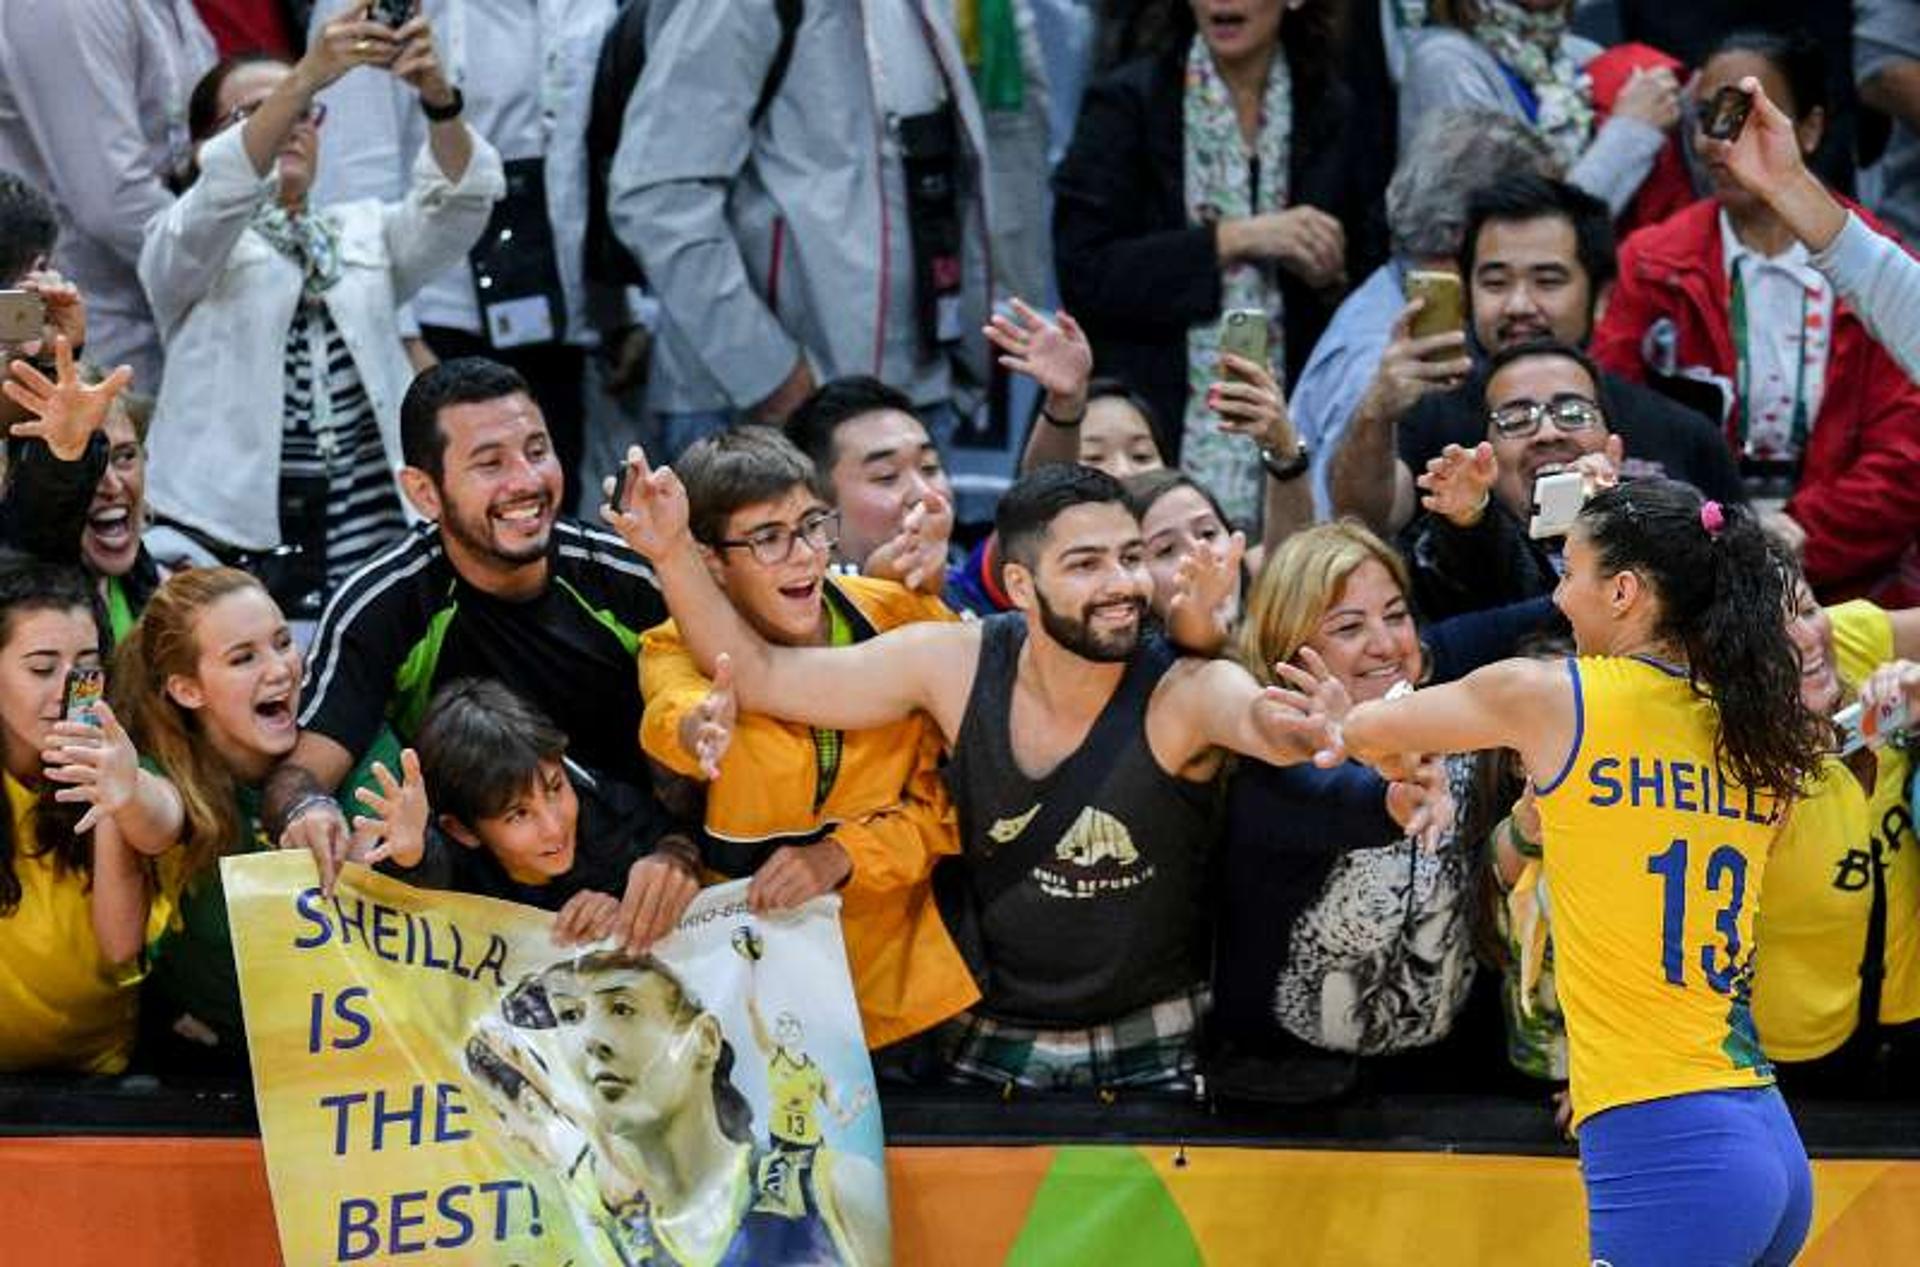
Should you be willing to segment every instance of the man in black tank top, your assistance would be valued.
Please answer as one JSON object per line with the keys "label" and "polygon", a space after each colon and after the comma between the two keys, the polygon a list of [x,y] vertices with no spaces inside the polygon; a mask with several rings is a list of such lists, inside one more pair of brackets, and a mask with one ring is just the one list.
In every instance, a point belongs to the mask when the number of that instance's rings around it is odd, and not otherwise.
{"label": "man in black tank top", "polygon": [[1191,1070],[1195,1002],[1204,970],[1203,871],[1212,836],[1212,782],[1227,751],[1282,765],[1305,760],[1328,739],[1323,719],[1300,712],[1230,661],[1182,658],[1144,635],[1151,586],[1139,528],[1117,480],[1091,468],[1049,465],[1027,475],[1003,498],[995,518],[1014,612],[979,624],[914,624],[841,648],[771,646],[754,633],[713,582],[691,542],[684,489],[670,470],[650,471],[636,452],[626,505],[602,513],[630,544],[652,560],[677,624],[703,665],[730,653],[740,707],[815,726],[859,730],[927,712],[953,748],[950,782],[961,818],[962,856],[953,903],[984,998],[948,1053],[957,1072],[1028,1085],[1148,1085],[1178,1082]]}

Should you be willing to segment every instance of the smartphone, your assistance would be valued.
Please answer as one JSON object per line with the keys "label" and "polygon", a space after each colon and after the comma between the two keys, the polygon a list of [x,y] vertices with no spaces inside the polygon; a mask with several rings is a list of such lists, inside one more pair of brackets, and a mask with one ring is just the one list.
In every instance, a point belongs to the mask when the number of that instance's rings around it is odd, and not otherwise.
{"label": "smartphone", "polygon": [[1710,101],[1703,117],[1701,127],[1706,137],[1723,141],[1733,141],[1740,135],[1749,116],[1752,106],[1751,98],[1737,86],[1729,85],[1720,89]]}
{"label": "smartphone", "polygon": [[44,299],[37,293],[20,290],[0,290],[0,344],[18,345],[44,338],[46,320]]}
{"label": "smartphone", "polygon": [[1413,338],[1424,338],[1444,333],[1464,331],[1465,317],[1463,290],[1458,274],[1450,271],[1428,270],[1414,270],[1407,273],[1404,284],[1404,295],[1410,301],[1417,298],[1425,300],[1422,308],[1413,316],[1410,332]]}
{"label": "smartphone", "polygon": [[1586,498],[1585,476],[1577,471],[1564,471],[1538,477],[1534,485],[1534,511],[1529,527],[1530,536],[1535,540],[1565,535],[1574,522]]}
{"label": "smartphone", "polygon": [[1882,746],[1909,729],[1910,721],[1906,700],[1903,696],[1897,696],[1862,714],[1860,725],[1860,732],[1865,742],[1876,747]]}
{"label": "smartphone", "polygon": [[1222,319],[1218,340],[1218,350],[1221,355],[1233,354],[1263,366],[1268,365],[1269,349],[1269,315],[1262,309],[1233,309],[1225,313]]}
{"label": "smartphone", "polygon": [[414,0],[369,0],[367,7],[367,20],[383,25],[391,29],[396,29],[405,23],[412,15],[414,8]]}
{"label": "smartphone", "polygon": [[633,469],[630,463],[623,459],[617,467],[612,479],[613,489],[608,505],[617,511],[623,509]]}
{"label": "smartphone", "polygon": [[105,674],[103,669],[74,667],[67,674],[63,715],[66,721],[97,727],[101,725],[98,708],[104,694]]}
{"label": "smartphone", "polygon": [[1861,703],[1856,701],[1835,715],[1833,721],[1840,734],[1839,755],[1846,756],[1864,747],[1881,747],[1909,728],[1908,710],[1904,698],[1897,697],[1867,712]]}

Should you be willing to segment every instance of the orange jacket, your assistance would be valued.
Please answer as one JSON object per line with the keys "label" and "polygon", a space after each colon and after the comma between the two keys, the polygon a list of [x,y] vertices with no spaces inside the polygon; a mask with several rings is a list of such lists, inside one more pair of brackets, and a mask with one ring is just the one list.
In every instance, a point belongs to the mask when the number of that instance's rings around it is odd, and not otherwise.
{"label": "orange jacket", "polygon": [[[705,826],[710,836],[729,842],[757,845],[767,852],[783,843],[802,844],[830,835],[846,849],[854,868],[843,892],[842,923],[852,976],[869,1046],[879,1047],[913,1035],[970,1006],[980,994],[935,907],[929,879],[938,857],[959,852],[956,819],[939,768],[944,740],[930,718],[921,713],[895,725],[844,733],[838,775],[819,809],[814,808],[818,777],[812,728],[757,714],[739,716],[717,780],[707,787]],[[647,754],[677,774],[699,779],[698,765],[679,743],[680,722],[710,689],[671,620],[644,634],[639,666],[645,709],[639,738]],[[890,582],[835,576],[827,581],[857,612],[856,639],[915,621],[957,619],[937,598],[916,594]]]}

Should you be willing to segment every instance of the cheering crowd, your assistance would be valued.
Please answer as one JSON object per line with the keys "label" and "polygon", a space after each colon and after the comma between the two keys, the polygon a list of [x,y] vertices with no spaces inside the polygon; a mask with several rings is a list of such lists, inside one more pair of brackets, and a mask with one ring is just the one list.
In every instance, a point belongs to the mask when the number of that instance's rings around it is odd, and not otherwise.
{"label": "cheering crowd", "polygon": [[[257,849],[310,851],[330,891],[348,866],[557,912],[556,938],[650,947],[695,891],[748,877],[754,908],[772,913],[835,892],[868,1046],[884,1081],[1328,1099],[1359,1085],[1534,1096],[1564,1124],[1603,1108],[1586,906],[1541,843],[1603,700],[1669,701],[1665,686],[1559,667],[1609,649],[1665,664],[1719,712],[1718,768],[1634,762],[1612,786],[1665,813],[1718,804],[1723,818],[1767,826],[1706,982],[1789,1096],[1907,1097],[1920,1062],[1920,855],[1904,716],[1920,719],[1920,272],[1891,226],[1920,228],[1920,14],[1883,0],[1823,6],[1817,31],[1768,20],[1798,7],[1567,0],[0,0],[0,1072],[244,1074],[245,1038],[218,861]],[[1003,470],[949,473],[1010,421]]]}

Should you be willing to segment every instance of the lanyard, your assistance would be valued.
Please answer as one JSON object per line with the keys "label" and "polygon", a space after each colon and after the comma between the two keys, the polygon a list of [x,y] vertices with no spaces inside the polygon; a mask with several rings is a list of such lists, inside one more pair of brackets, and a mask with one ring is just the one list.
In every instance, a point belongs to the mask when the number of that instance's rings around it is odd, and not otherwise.
{"label": "lanyard", "polygon": [[[1735,417],[1737,438],[1741,454],[1747,457],[1751,425],[1751,358],[1749,348],[1749,327],[1742,267],[1745,259],[1737,259],[1733,264],[1730,303],[1732,332],[1736,354],[1736,386],[1738,401]],[[1805,390],[1807,350],[1806,345],[1810,298],[1806,288],[1801,286],[1800,341],[1797,352],[1790,439],[1795,459],[1804,451],[1810,424]]]}

